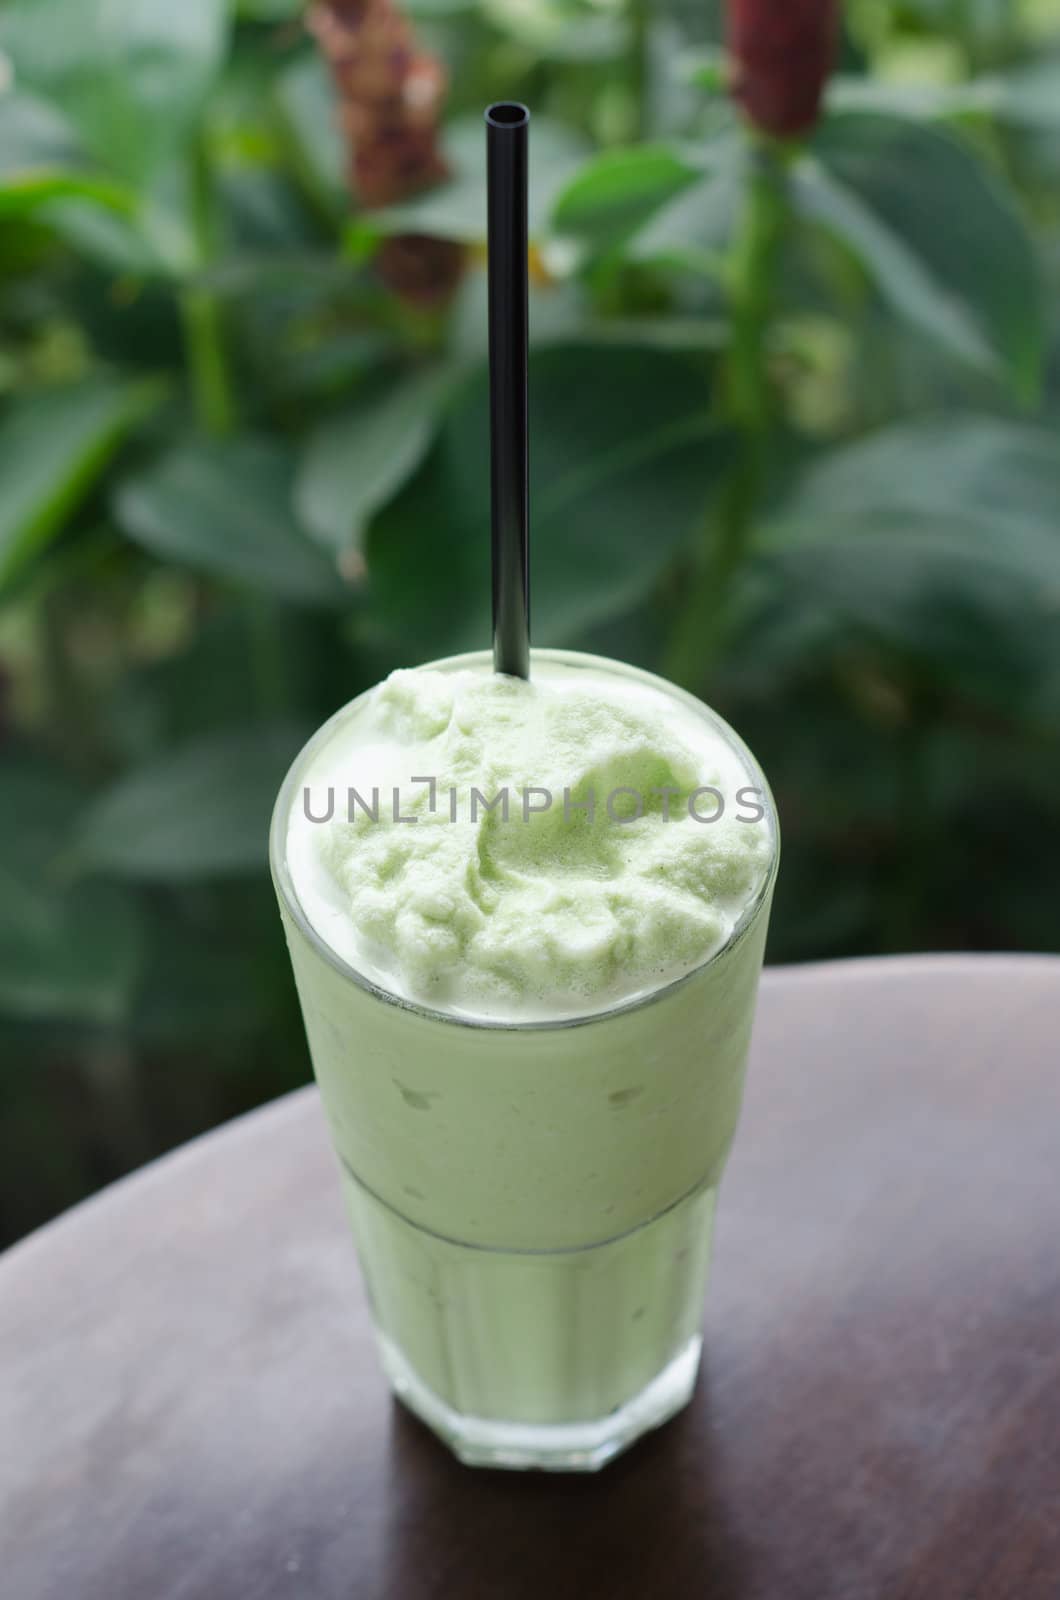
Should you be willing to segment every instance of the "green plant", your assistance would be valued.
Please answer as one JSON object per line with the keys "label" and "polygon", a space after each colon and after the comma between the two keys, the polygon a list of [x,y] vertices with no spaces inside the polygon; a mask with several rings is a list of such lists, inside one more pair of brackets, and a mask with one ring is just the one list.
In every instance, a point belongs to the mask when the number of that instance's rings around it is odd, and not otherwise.
{"label": "green plant", "polygon": [[[1060,807],[1060,485],[1055,338],[1060,22],[1047,5],[988,7],[850,0],[821,114],[831,5],[782,7],[810,29],[797,83],[753,28],[780,0],[734,5],[738,107],[728,58],[675,7],[413,0],[419,59],[450,64],[448,121],[421,134],[414,182],[351,197],[341,126],[375,127],[356,81],[334,82],[294,0],[5,0],[0,42],[12,76],[0,100],[0,1155],[9,1178],[0,1223],[10,1234],[161,1146],[304,1078],[306,1062],[264,863],[264,825],[280,774],[309,727],[393,666],[484,643],[488,624],[482,103],[503,93],[534,105],[532,366],[535,640],[610,651],[667,672],[713,699],[745,732],[775,783],[787,840],[772,948],[774,960],[940,946],[1055,947]],[[350,25],[364,6],[331,0]]]}

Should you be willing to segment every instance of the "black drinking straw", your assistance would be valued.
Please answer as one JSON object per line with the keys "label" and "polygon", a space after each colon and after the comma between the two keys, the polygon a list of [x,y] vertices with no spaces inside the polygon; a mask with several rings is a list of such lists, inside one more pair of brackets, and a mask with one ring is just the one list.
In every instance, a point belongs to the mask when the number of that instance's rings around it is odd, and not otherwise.
{"label": "black drinking straw", "polygon": [[528,335],[528,267],[527,164],[529,111],[519,103],[497,103],[486,109],[487,147],[489,330],[490,368],[493,643],[494,671],[528,679],[530,664],[529,625],[527,345]]}

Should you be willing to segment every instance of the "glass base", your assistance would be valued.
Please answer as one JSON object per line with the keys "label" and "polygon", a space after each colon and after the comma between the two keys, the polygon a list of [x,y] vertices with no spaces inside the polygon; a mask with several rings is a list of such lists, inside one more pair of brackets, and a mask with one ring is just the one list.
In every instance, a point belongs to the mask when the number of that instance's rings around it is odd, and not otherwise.
{"label": "glass base", "polygon": [[383,1368],[396,1395],[438,1435],[466,1465],[496,1468],[592,1472],[600,1469],[644,1433],[663,1424],[688,1402],[694,1389],[702,1345],[701,1335],[696,1334],[655,1378],[628,1402],[598,1420],[558,1424],[539,1424],[500,1421],[461,1414],[453,1410],[422,1381],[393,1342],[381,1333],[377,1334]]}

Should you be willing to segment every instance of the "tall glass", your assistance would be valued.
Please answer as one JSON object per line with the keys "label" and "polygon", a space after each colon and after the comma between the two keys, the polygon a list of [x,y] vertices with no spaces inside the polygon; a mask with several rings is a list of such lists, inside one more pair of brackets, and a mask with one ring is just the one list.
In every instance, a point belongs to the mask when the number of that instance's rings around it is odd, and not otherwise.
{"label": "tall glass", "polygon": [[[641,998],[586,1016],[551,1022],[479,1022],[414,1005],[368,981],[318,937],[300,904],[286,859],[287,824],[313,758],[356,701],[320,730],[294,762],[277,802],[271,836],[272,866],[317,1080],[337,1153],[384,1368],[395,1390],[466,1462],[490,1466],[594,1469],[685,1404],[695,1384],[716,1191],[737,1123],[777,858],[776,819],[764,777],[736,735],[705,706],[662,680],[614,662],[568,652],[535,652],[535,658],[649,685],[676,699],[735,749],[764,800],[774,848],[767,876],[724,946],[690,974]],[[486,668],[489,658],[478,653],[434,664],[441,669]]]}

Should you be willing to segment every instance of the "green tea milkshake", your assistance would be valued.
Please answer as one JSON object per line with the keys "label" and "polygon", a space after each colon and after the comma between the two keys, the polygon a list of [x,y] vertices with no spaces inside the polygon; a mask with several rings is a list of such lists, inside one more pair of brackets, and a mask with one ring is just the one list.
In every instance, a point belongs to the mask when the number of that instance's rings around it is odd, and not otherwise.
{"label": "green tea milkshake", "polygon": [[331,1127],[386,1370],[397,1392],[468,1461],[494,1465],[594,1468],[685,1403],[695,1381],[715,1193],[736,1125],[777,854],[776,825],[765,781],[745,746],[708,708],[659,679],[607,660],[572,653],[535,651],[530,682],[496,675],[485,652],[395,674],[327,722],[294,763],[277,805],[272,832],[273,868],[317,1078]]}

